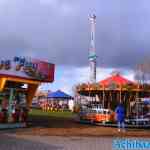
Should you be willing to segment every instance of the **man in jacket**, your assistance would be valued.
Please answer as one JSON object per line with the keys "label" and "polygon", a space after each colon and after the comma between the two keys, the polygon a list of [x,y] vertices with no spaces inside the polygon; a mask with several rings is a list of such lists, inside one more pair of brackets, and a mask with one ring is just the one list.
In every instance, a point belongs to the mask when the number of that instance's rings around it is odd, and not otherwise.
{"label": "man in jacket", "polygon": [[118,125],[118,132],[122,131],[121,130],[122,128],[124,132],[125,130],[125,126],[124,122],[125,116],[125,110],[123,104],[120,103],[116,108],[115,110],[116,114],[116,117]]}

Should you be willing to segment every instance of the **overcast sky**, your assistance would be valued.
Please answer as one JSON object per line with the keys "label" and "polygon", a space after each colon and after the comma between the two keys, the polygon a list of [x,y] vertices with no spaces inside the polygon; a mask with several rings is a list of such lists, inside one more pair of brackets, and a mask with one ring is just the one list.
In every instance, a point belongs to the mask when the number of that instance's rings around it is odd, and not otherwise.
{"label": "overcast sky", "polygon": [[150,53],[150,8],[149,10],[150,0],[76,0],[0,0],[0,58],[7,57],[13,57],[14,55],[25,56],[23,55],[30,56],[48,60],[58,66],[72,66],[76,68],[84,67],[88,67],[88,51],[90,43],[90,27],[88,19],[88,14],[95,13],[97,17],[96,30],[96,50],[98,57],[98,67],[117,68],[133,68],[136,64],[141,62],[145,58],[149,59]]}
{"label": "overcast sky", "polygon": [[150,4],[149,0],[124,0],[126,1],[118,0],[70,0],[0,0],[0,51],[2,51],[1,56],[16,55],[30,55],[41,58],[47,59],[59,65],[63,65],[84,66],[88,64],[87,57],[90,37],[88,17],[89,13],[93,12],[97,15],[96,34],[96,47],[98,58],[98,64],[104,63],[107,67],[116,66],[126,67],[134,65],[138,61],[143,59],[143,57],[150,55],[150,10],[149,8]]}

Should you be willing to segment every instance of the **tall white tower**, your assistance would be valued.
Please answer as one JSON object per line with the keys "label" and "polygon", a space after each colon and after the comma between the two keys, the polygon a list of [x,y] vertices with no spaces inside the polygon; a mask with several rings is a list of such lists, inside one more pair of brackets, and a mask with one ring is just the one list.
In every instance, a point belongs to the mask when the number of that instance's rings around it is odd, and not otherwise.
{"label": "tall white tower", "polygon": [[95,83],[96,81],[96,59],[97,55],[96,57],[95,41],[95,31],[96,19],[96,15],[94,14],[90,15],[89,14],[89,18],[91,29],[91,38],[90,42],[89,55],[88,60],[89,58],[90,72],[90,81],[91,83]]}

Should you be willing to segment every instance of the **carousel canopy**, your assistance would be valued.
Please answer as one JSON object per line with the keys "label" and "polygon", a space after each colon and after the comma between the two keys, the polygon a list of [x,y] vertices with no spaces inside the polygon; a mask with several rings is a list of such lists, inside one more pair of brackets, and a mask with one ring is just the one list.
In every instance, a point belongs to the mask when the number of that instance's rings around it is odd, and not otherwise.
{"label": "carousel canopy", "polygon": [[60,90],[59,90],[55,92],[52,92],[48,93],[48,98],[51,99],[65,99],[65,100],[69,99],[73,99],[73,97],[67,94]]}
{"label": "carousel canopy", "polygon": [[135,84],[135,83],[125,78],[119,74],[113,74],[113,75],[99,82],[101,85],[107,86],[111,84],[112,83],[114,83],[118,85],[134,84]]}

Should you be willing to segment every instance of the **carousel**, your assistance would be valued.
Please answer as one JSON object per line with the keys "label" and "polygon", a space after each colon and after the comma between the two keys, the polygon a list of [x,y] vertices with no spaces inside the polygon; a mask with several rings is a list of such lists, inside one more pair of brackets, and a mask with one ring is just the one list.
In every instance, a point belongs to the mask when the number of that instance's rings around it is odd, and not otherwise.
{"label": "carousel", "polygon": [[[122,76],[119,72],[111,74],[108,78],[107,78],[94,84],[85,83],[81,84],[76,87],[76,91],[79,96],[80,101],[83,99],[88,99],[86,100],[91,102],[89,103],[98,103],[105,109],[110,109],[114,111],[116,107],[120,102],[124,104],[126,110],[126,114],[127,116],[130,115],[132,110],[131,109],[132,106],[137,100],[138,99],[145,97],[150,97],[150,85],[148,84],[142,84],[142,85],[137,82],[131,81]],[[90,97],[90,101],[89,99]]]}
{"label": "carousel", "polygon": [[46,82],[50,83],[53,82],[54,78],[54,64],[35,59],[22,57],[14,57],[14,59],[10,60],[1,60],[0,65],[0,129],[5,128],[11,128],[22,127],[26,126],[27,121],[28,117],[28,112],[32,103],[32,100],[39,86],[42,82]]}

